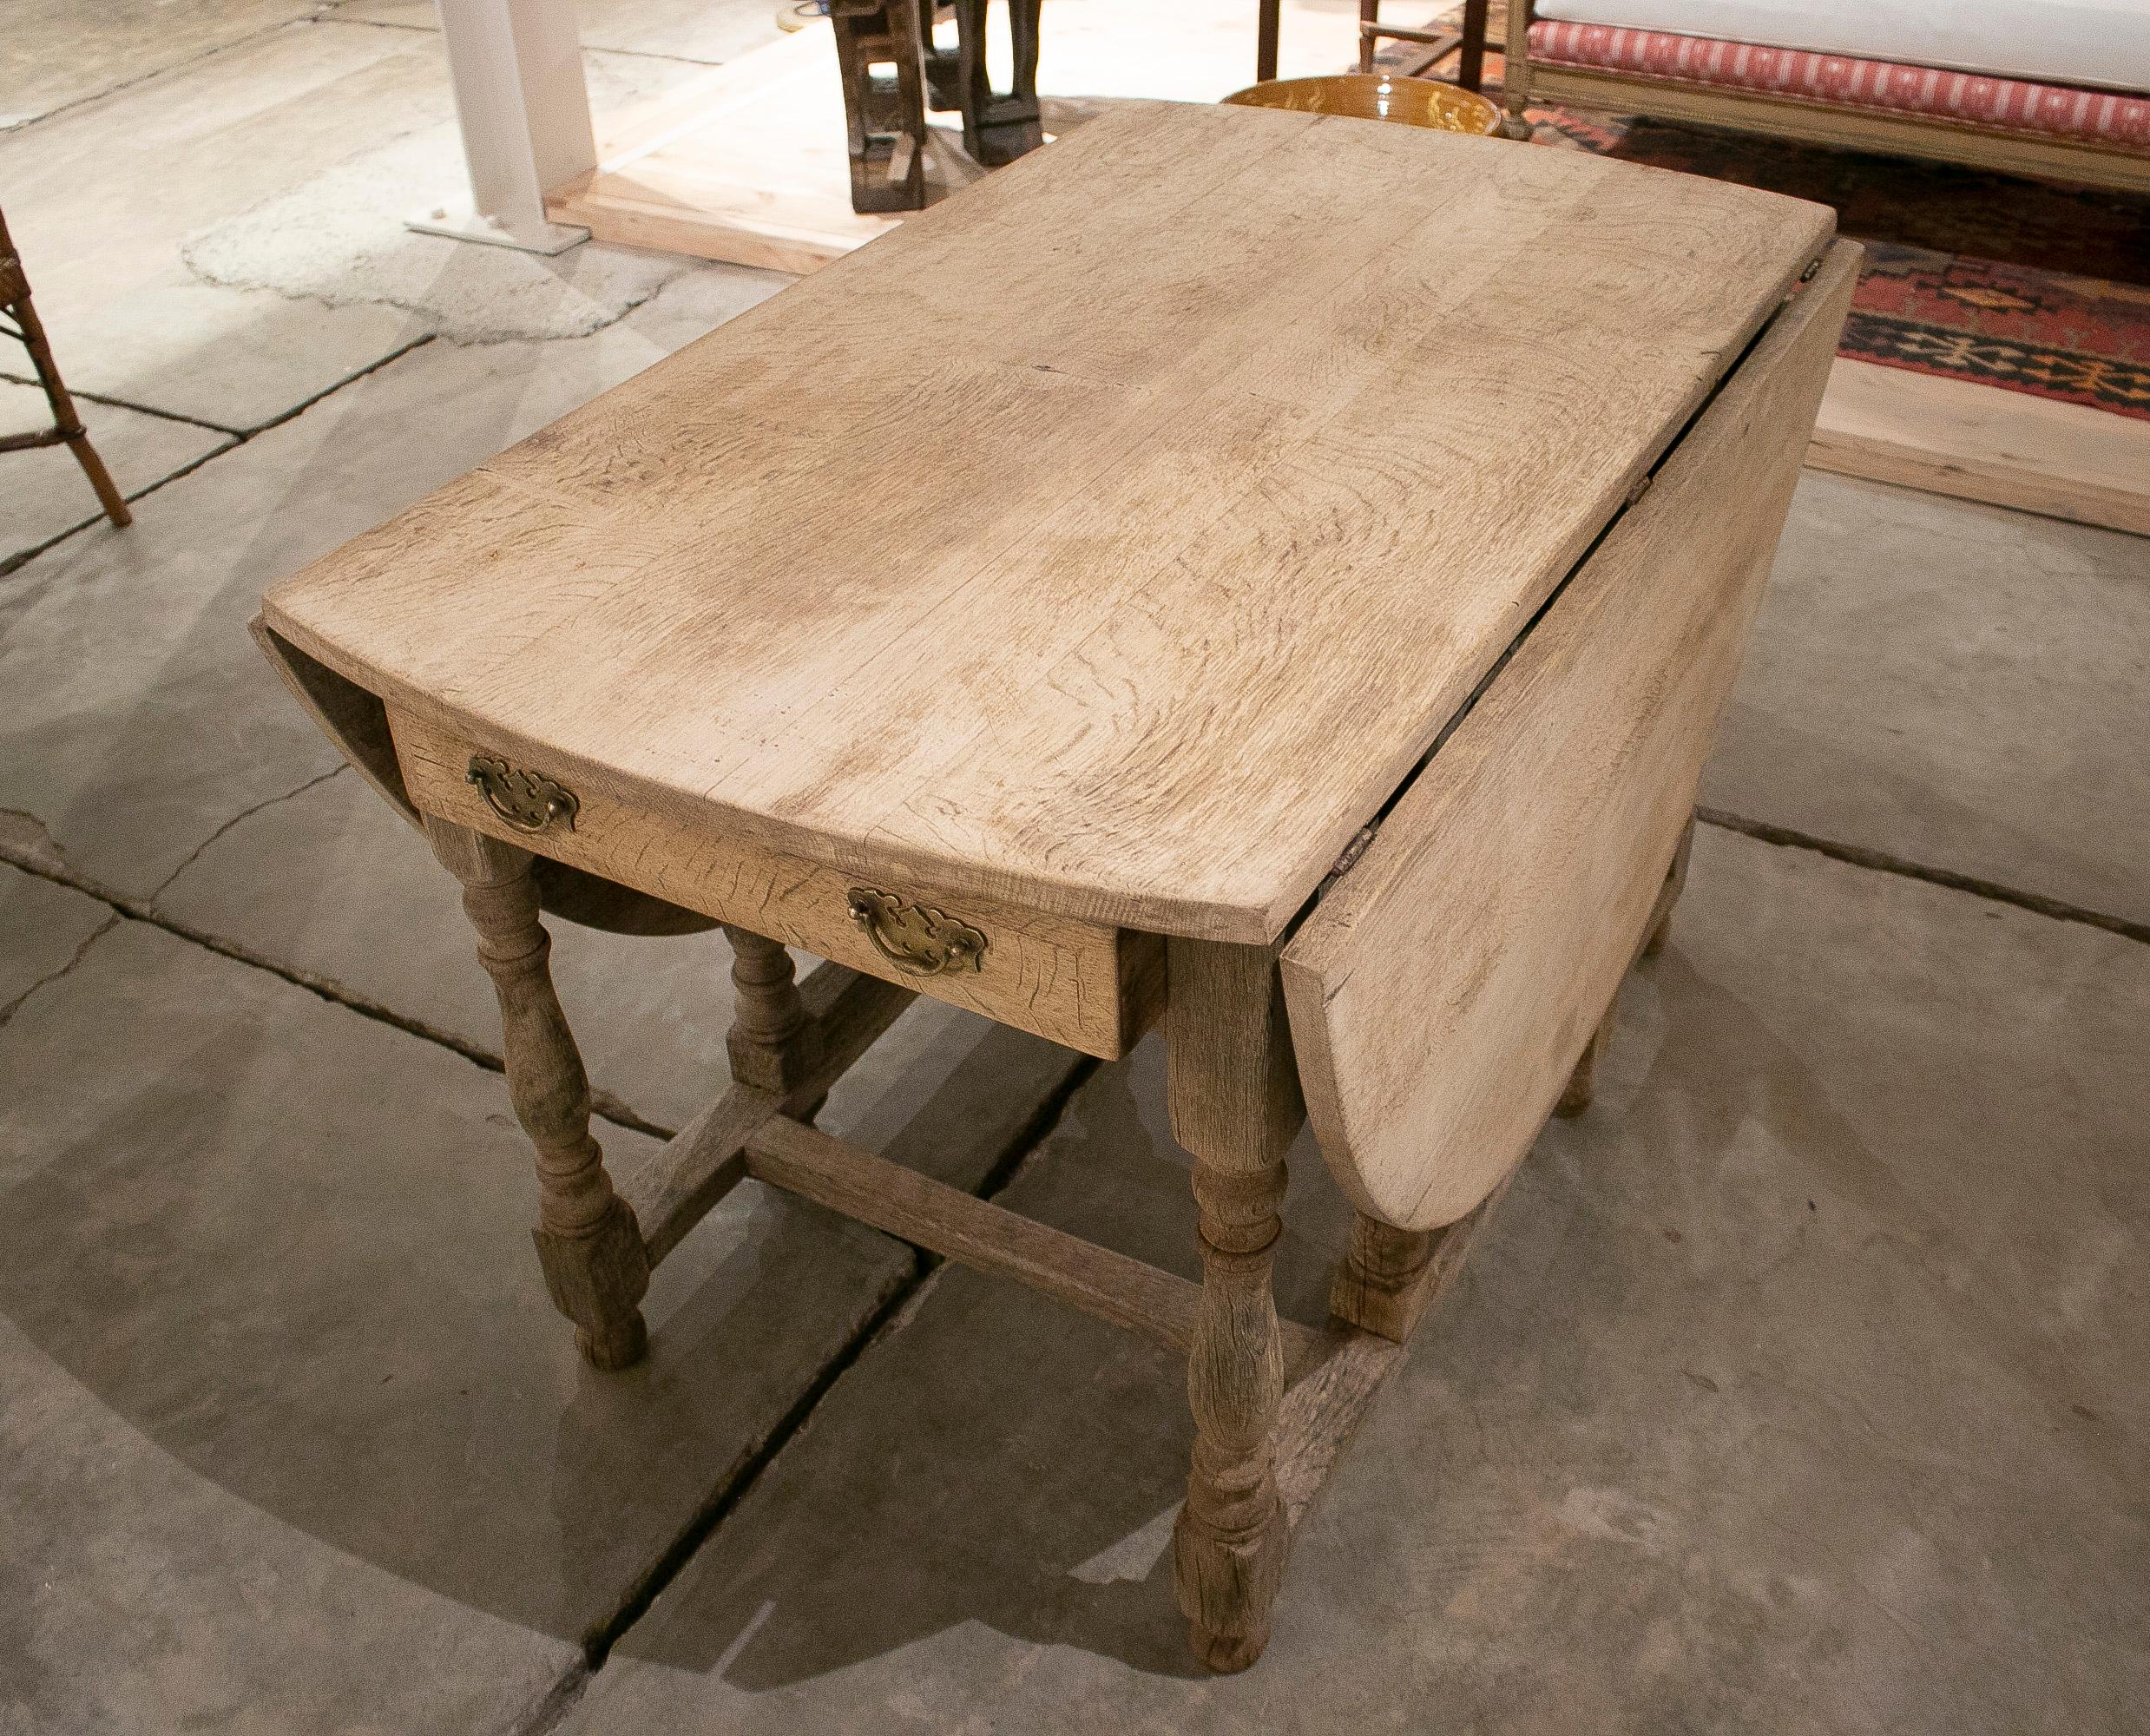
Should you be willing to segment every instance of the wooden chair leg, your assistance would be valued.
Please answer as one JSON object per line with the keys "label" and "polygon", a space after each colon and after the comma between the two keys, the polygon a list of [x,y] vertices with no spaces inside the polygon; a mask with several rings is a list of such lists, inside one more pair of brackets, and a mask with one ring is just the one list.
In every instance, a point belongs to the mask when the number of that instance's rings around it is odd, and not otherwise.
{"label": "wooden chair leg", "polygon": [[1461,28],[1462,40],[1456,79],[1460,88],[1475,92],[1482,90],[1489,4],[1489,0],[1465,0]]}
{"label": "wooden chair leg", "polygon": [[26,297],[12,309],[22,329],[23,341],[54,415],[56,430],[72,453],[93,490],[107,517],[115,528],[126,528],[133,523],[131,512],[115,483],[94,447],[59,374],[49,343],[33,306]]}
{"label": "wooden chair leg", "polygon": [[1257,58],[1256,82],[1264,82],[1276,78],[1279,56],[1279,21],[1281,0],[1259,0],[1257,16]]}
{"label": "wooden chair leg", "polygon": [[1247,1668],[1265,1648],[1290,1537],[1276,1480],[1272,1436],[1284,1391],[1284,1363],[1270,1280],[1285,1184],[1285,1154],[1305,1115],[1292,1061],[1275,958],[1266,948],[1174,939],[1168,944],[1167,1091],[1175,1139],[1192,1154],[1204,1272],[1201,1304],[1190,1351],[1188,1388],[1196,1430],[1186,1501],[1174,1530],[1175,1586],[1196,1655],[1211,1668],[1226,1673]]}
{"label": "wooden chair leg", "polygon": [[802,1082],[819,1058],[816,1036],[796,984],[792,957],[784,944],[740,928],[727,926],[726,931],[735,954],[731,975],[735,990],[733,1022],[727,1036],[732,1076],[740,1082],[787,1097]]}
{"label": "wooden chair leg", "polygon": [[84,431],[79,431],[64,435],[66,442],[93,489],[109,522],[116,528],[126,528],[133,523],[132,514],[116,484]]}
{"label": "wooden chair leg", "polygon": [[[845,103],[853,210],[861,213],[912,211],[925,207],[925,89],[919,0],[831,0],[830,15]],[[893,78],[877,78],[871,68],[882,62],[894,65]]]}
{"label": "wooden chair leg", "polygon": [[649,1267],[644,1240],[631,1207],[615,1194],[598,1144],[589,1133],[590,1098],[584,1067],[549,976],[549,938],[541,922],[530,854],[476,832],[428,816],[424,825],[435,853],[464,885],[463,905],[478,937],[477,953],[493,983],[501,1012],[506,1071],[513,1108],[536,1150],[541,1214],[532,1233],[555,1306],[575,1325],[577,1345],[587,1359],[601,1369],[621,1369],[642,1358],[648,1331],[638,1305],[648,1286]]}
{"label": "wooden chair leg", "polygon": [[1009,34],[1011,76],[1007,92],[996,92],[990,76],[987,36],[989,12],[987,0],[955,0],[958,27],[959,85],[965,150],[976,162],[987,167],[1003,166],[1042,144],[1043,137],[1036,82],[1041,0],[1007,0],[1006,13]]}
{"label": "wooden chair leg", "polygon": [[1370,27],[1377,25],[1380,0],[1359,0],[1359,49],[1358,69],[1363,75],[1372,72],[1376,49],[1376,39]]}

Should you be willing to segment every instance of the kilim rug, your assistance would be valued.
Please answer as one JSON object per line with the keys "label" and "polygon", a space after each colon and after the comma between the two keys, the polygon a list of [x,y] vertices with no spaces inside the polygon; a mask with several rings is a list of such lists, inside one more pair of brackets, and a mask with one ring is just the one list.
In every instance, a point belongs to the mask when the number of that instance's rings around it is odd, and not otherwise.
{"label": "kilim rug", "polygon": [[[1840,353],[1867,362],[1970,381],[2150,420],[2150,199],[1890,155],[1851,151],[1649,119],[1531,109],[1538,141],[1736,181],[1831,205],[1843,231],[1869,249]],[[1486,90],[1496,99],[1501,56],[1488,53]],[[1404,64],[1414,50],[1396,43],[1379,56],[1384,64]]]}
{"label": "kilim rug", "polygon": [[1839,353],[1862,360],[1996,386],[2150,420],[2150,201],[1963,168],[1633,118],[1604,119],[1555,110],[1531,110],[1539,140],[1779,191],[1833,205],[1842,230],[1869,248]]}

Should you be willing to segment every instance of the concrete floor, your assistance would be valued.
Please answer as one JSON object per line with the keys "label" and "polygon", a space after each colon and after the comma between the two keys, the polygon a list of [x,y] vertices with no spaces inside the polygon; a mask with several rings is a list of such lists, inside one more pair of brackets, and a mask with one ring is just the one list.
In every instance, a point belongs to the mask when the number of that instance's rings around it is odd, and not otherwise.
{"label": "concrete floor", "polygon": [[[1244,1678],[1205,1680],[1183,1658],[1163,1553],[1187,1441],[1178,1370],[1107,1328],[749,1186],[666,1264],[652,1297],[653,1359],[624,1378],[585,1371],[543,1297],[525,1233],[534,1189],[496,1071],[495,1015],[445,878],[288,703],[241,631],[264,585],[780,286],[776,278],[597,248],[541,263],[404,233],[398,202],[457,172],[444,77],[426,10],[392,0],[169,0],[95,9],[20,0],[0,33],[0,186],[59,351],[139,523],[105,528],[62,453],[13,457],[1,477],[0,868],[0,1732],[1496,1731],[2134,1731],[2150,1718],[2150,542],[1814,474],[1803,481],[1756,645],[1704,791],[1709,812],[1671,950],[1630,982],[1597,1108],[1550,1129],[1299,1539],[1272,1648]],[[1154,1046],[1087,1075],[1046,1046],[930,1008],[909,1016],[831,1102],[832,1126],[967,1187],[1007,1174],[1012,1204],[1151,1259],[1190,1270],[1191,1216]],[[728,997],[720,941],[627,941],[561,927],[556,965],[624,1166],[721,1084]],[[772,32],[764,1],[589,0],[591,82],[604,102],[661,90]],[[1280,1279],[1286,1312],[1315,1320],[1346,1214],[1311,1148],[1299,1150]],[[0,384],[0,429],[25,414],[22,385]]]}

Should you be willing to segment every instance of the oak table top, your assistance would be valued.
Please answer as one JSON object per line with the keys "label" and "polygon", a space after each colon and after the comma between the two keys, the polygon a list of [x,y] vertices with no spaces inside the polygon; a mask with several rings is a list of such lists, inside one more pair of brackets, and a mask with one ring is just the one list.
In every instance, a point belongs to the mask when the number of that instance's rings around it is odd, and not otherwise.
{"label": "oak table top", "polygon": [[1233,108],[1129,103],[741,316],[275,588],[264,608],[273,631],[391,704],[605,779],[658,812],[703,816],[753,843],[845,869],[872,865],[1049,913],[1205,939],[1272,942],[1827,242],[1826,210],[1772,194],[1574,154],[1395,126]]}

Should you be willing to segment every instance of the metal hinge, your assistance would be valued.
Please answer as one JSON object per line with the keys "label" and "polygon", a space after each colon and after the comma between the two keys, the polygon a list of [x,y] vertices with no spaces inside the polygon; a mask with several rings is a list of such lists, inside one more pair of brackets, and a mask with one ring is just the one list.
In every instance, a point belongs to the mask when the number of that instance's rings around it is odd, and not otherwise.
{"label": "metal hinge", "polygon": [[1331,880],[1348,873],[1364,855],[1374,839],[1377,827],[1370,824],[1356,832],[1336,859],[1327,878]]}
{"label": "metal hinge", "polygon": [[1351,838],[1316,887],[1311,903],[1318,903],[1326,897],[1338,882],[1357,865],[1374,839],[1378,825],[1377,820],[1359,829]]}

